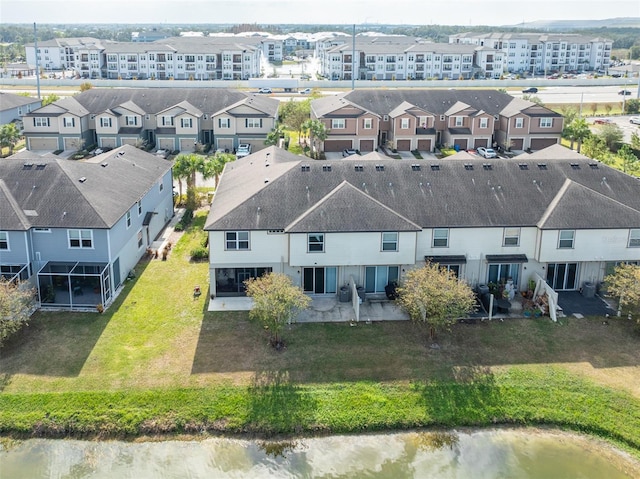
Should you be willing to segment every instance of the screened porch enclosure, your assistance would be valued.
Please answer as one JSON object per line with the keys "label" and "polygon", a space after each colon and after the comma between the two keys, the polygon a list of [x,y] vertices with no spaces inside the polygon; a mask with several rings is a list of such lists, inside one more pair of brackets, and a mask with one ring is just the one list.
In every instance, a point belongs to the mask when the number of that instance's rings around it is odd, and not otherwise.
{"label": "screened porch enclosure", "polygon": [[94,308],[100,304],[104,306],[110,302],[112,295],[110,284],[109,268],[107,263],[67,262],[47,262],[38,272],[38,289],[39,299],[42,307]]}

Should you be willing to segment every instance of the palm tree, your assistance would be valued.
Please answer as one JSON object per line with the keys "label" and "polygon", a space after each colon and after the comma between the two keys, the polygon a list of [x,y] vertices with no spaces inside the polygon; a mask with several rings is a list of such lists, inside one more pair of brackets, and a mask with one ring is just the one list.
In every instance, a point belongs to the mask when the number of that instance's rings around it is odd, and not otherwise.
{"label": "palm tree", "polygon": [[173,176],[178,182],[179,192],[179,197],[182,198],[182,180],[186,180],[190,175],[188,168],[188,164],[186,160],[186,155],[179,155],[175,160],[172,168]]}
{"label": "palm tree", "polygon": [[317,159],[319,156],[319,152],[316,146],[316,142],[320,143],[325,141],[328,135],[328,131],[325,125],[319,120],[307,120],[302,127],[305,131],[308,131],[312,143],[313,149],[313,154]]}
{"label": "palm tree", "polygon": [[12,155],[15,144],[17,144],[21,137],[20,132],[14,123],[4,124],[0,129],[0,145],[2,148],[7,147],[9,148],[9,155]]}
{"label": "palm tree", "polygon": [[202,172],[203,178],[214,178],[214,185],[216,189],[218,185],[220,176],[224,169],[225,164],[231,161],[234,161],[235,159],[234,155],[220,152],[216,152],[213,157],[208,157],[204,164],[204,167]]}

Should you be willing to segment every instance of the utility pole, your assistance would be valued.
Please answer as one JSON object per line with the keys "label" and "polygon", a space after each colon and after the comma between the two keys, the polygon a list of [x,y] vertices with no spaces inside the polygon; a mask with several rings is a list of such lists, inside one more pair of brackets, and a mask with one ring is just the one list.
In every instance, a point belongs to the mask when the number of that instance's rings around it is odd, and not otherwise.
{"label": "utility pole", "polygon": [[37,37],[37,33],[36,24],[34,21],[34,48],[35,52],[36,70],[37,92],[37,98],[41,100],[40,86],[40,82],[39,61],[38,56]]}
{"label": "utility pole", "polygon": [[355,90],[355,66],[356,44],[356,27],[354,23],[353,25],[352,40],[352,66],[351,77],[352,83],[351,87],[352,91]]}

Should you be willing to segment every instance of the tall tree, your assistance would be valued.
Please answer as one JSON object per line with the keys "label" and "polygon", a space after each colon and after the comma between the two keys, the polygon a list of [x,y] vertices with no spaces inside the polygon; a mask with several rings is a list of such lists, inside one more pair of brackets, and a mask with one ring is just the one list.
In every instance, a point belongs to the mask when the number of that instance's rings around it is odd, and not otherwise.
{"label": "tall tree", "polygon": [[593,159],[605,161],[610,154],[607,146],[602,139],[595,135],[589,137],[584,140],[581,153]]}
{"label": "tall tree", "polygon": [[298,132],[299,144],[301,140],[303,125],[310,117],[310,100],[308,99],[301,101],[295,101],[292,99],[280,107],[279,115],[281,124],[283,124],[287,129]]}
{"label": "tall tree", "polygon": [[280,337],[280,333],[285,324],[289,323],[299,311],[307,308],[311,300],[300,288],[293,285],[289,277],[284,274],[271,272],[258,278],[251,278],[245,281],[246,294],[253,299],[253,306],[250,312],[250,318],[260,321],[269,332],[272,346],[279,350],[284,345]]}
{"label": "tall tree", "polygon": [[[619,299],[619,310],[632,314],[640,313],[640,266],[630,264],[622,263],[615,268],[614,273],[605,277],[605,282],[610,295]],[[640,322],[640,317],[635,318]]]}
{"label": "tall tree", "polygon": [[475,299],[473,291],[466,283],[458,279],[453,272],[449,271],[438,264],[429,262],[422,268],[417,268],[409,271],[405,279],[397,290],[399,296],[397,300],[399,304],[408,314],[414,322],[427,324],[430,328],[430,338],[435,339],[435,328],[448,327],[459,318],[471,313],[475,306]]}
{"label": "tall tree", "polygon": [[328,135],[328,131],[325,125],[322,121],[318,120],[308,120],[304,123],[303,128],[304,130],[309,132],[310,139],[312,144],[313,155],[316,159],[319,158],[319,144],[325,141]]}
{"label": "tall tree", "polygon": [[609,149],[610,150],[615,150],[622,143],[624,136],[622,129],[616,124],[606,124],[601,127],[599,132],[597,134],[598,137],[602,139]]}
{"label": "tall tree", "polygon": [[48,95],[42,99],[42,106],[45,106],[55,102],[56,101],[60,100],[60,97],[57,95],[52,93]]}
{"label": "tall tree", "polygon": [[1,126],[0,129],[0,146],[3,148],[8,147],[9,151],[9,155],[13,154],[13,147],[17,144],[21,137],[20,132],[14,123],[10,123]]}
{"label": "tall tree", "polygon": [[616,152],[616,159],[622,164],[623,172],[628,173],[637,173],[639,169],[640,164],[640,160],[635,155],[630,146],[625,144]]}
{"label": "tall tree", "polygon": [[572,133],[573,137],[572,142],[572,150],[573,148],[573,142],[574,140],[578,142],[577,152],[580,153],[582,146],[583,141],[587,138],[591,136],[591,132],[588,122],[583,118],[575,118],[572,123]]}
{"label": "tall tree", "polygon": [[216,152],[212,157],[208,157],[205,162],[203,170],[203,178],[214,178],[214,185],[216,189],[218,185],[220,176],[222,173],[227,162],[235,161],[235,156],[231,154],[226,153]]}
{"label": "tall tree", "polygon": [[11,282],[0,276],[0,348],[3,346],[7,339],[18,331],[26,324],[32,312],[35,301],[34,290],[28,287],[27,283]]}

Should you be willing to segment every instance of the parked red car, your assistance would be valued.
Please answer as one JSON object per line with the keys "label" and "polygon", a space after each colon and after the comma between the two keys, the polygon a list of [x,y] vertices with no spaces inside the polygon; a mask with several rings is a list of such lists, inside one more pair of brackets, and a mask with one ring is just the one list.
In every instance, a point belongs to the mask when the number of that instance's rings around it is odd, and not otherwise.
{"label": "parked red car", "polygon": [[594,124],[610,124],[612,121],[609,119],[603,118],[599,118],[594,120]]}

